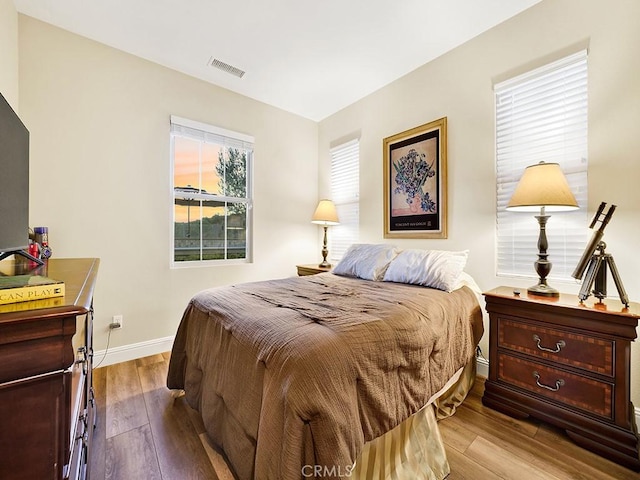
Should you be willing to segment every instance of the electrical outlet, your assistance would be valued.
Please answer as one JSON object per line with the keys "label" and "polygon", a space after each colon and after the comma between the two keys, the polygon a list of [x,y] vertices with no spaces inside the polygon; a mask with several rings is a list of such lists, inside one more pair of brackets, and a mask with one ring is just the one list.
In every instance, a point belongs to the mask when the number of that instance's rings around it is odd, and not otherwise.
{"label": "electrical outlet", "polygon": [[112,321],[109,327],[112,329],[122,328],[123,324],[123,315],[115,315],[112,317]]}

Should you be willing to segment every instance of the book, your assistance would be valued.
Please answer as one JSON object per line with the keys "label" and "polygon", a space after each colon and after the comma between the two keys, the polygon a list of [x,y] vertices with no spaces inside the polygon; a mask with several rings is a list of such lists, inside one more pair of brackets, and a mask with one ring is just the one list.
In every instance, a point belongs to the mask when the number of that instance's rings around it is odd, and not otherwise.
{"label": "book", "polygon": [[40,309],[58,307],[65,305],[65,298],[61,296],[59,297],[55,297],[38,300],[23,301],[9,304],[0,305],[1,313],[8,313],[17,312]]}
{"label": "book", "polygon": [[58,297],[65,296],[65,286],[64,282],[43,276],[35,275],[16,275],[12,276],[0,276],[0,305]]}

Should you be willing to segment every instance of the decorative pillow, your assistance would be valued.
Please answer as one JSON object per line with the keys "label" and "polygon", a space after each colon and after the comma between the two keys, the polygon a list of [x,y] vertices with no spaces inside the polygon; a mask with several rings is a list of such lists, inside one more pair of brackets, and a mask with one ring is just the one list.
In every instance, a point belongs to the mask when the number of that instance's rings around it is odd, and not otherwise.
{"label": "decorative pillow", "polygon": [[468,256],[468,250],[456,252],[432,250],[408,249],[399,253],[389,266],[384,276],[384,281],[422,285],[450,292],[457,288],[459,278],[466,264]]}
{"label": "decorative pillow", "polygon": [[348,249],[344,256],[331,272],[338,275],[348,276],[377,281],[381,281],[390,263],[397,254],[398,250],[395,246],[384,244],[353,244]]}

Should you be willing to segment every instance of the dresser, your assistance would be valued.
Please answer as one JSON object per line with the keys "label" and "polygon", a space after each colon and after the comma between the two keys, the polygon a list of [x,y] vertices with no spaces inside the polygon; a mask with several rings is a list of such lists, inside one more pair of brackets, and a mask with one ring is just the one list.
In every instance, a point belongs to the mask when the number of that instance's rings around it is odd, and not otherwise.
{"label": "dresser", "polygon": [[489,377],[485,385],[483,404],[512,416],[523,418],[531,416],[562,428],[578,444],[631,469],[640,470],[638,439],[633,405],[630,400],[630,357],[631,343],[636,337],[636,327],[640,318],[640,305],[632,302],[627,309],[619,301],[606,300],[602,303],[590,298],[582,304],[576,295],[561,294],[559,298],[535,296],[511,287],[499,287],[484,294],[490,319]]}
{"label": "dresser", "polygon": [[50,259],[46,264],[27,273],[47,276],[65,282],[65,296],[0,306],[0,479],[22,480],[87,479],[87,462],[91,449],[91,433],[96,421],[92,385],[92,348],[93,294],[99,263],[99,259]]}

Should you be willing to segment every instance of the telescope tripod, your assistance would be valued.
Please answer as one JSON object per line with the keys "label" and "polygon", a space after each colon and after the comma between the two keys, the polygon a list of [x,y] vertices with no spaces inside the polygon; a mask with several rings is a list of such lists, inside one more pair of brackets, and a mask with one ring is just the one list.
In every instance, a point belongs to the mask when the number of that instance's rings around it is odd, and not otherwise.
{"label": "telescope tripod", "polygon": [[[580,302],[586,300],[591,293],[601,302],[607,295],[607,267],[610,269],[621,301],[628,309],[629,305],[629,298],[623,286],[614,260],[611,254],[605,253],[606,242],[600,241],[590,259],[582,286],[579,294]],[[595,283],[592,293],[591,291]]]}

